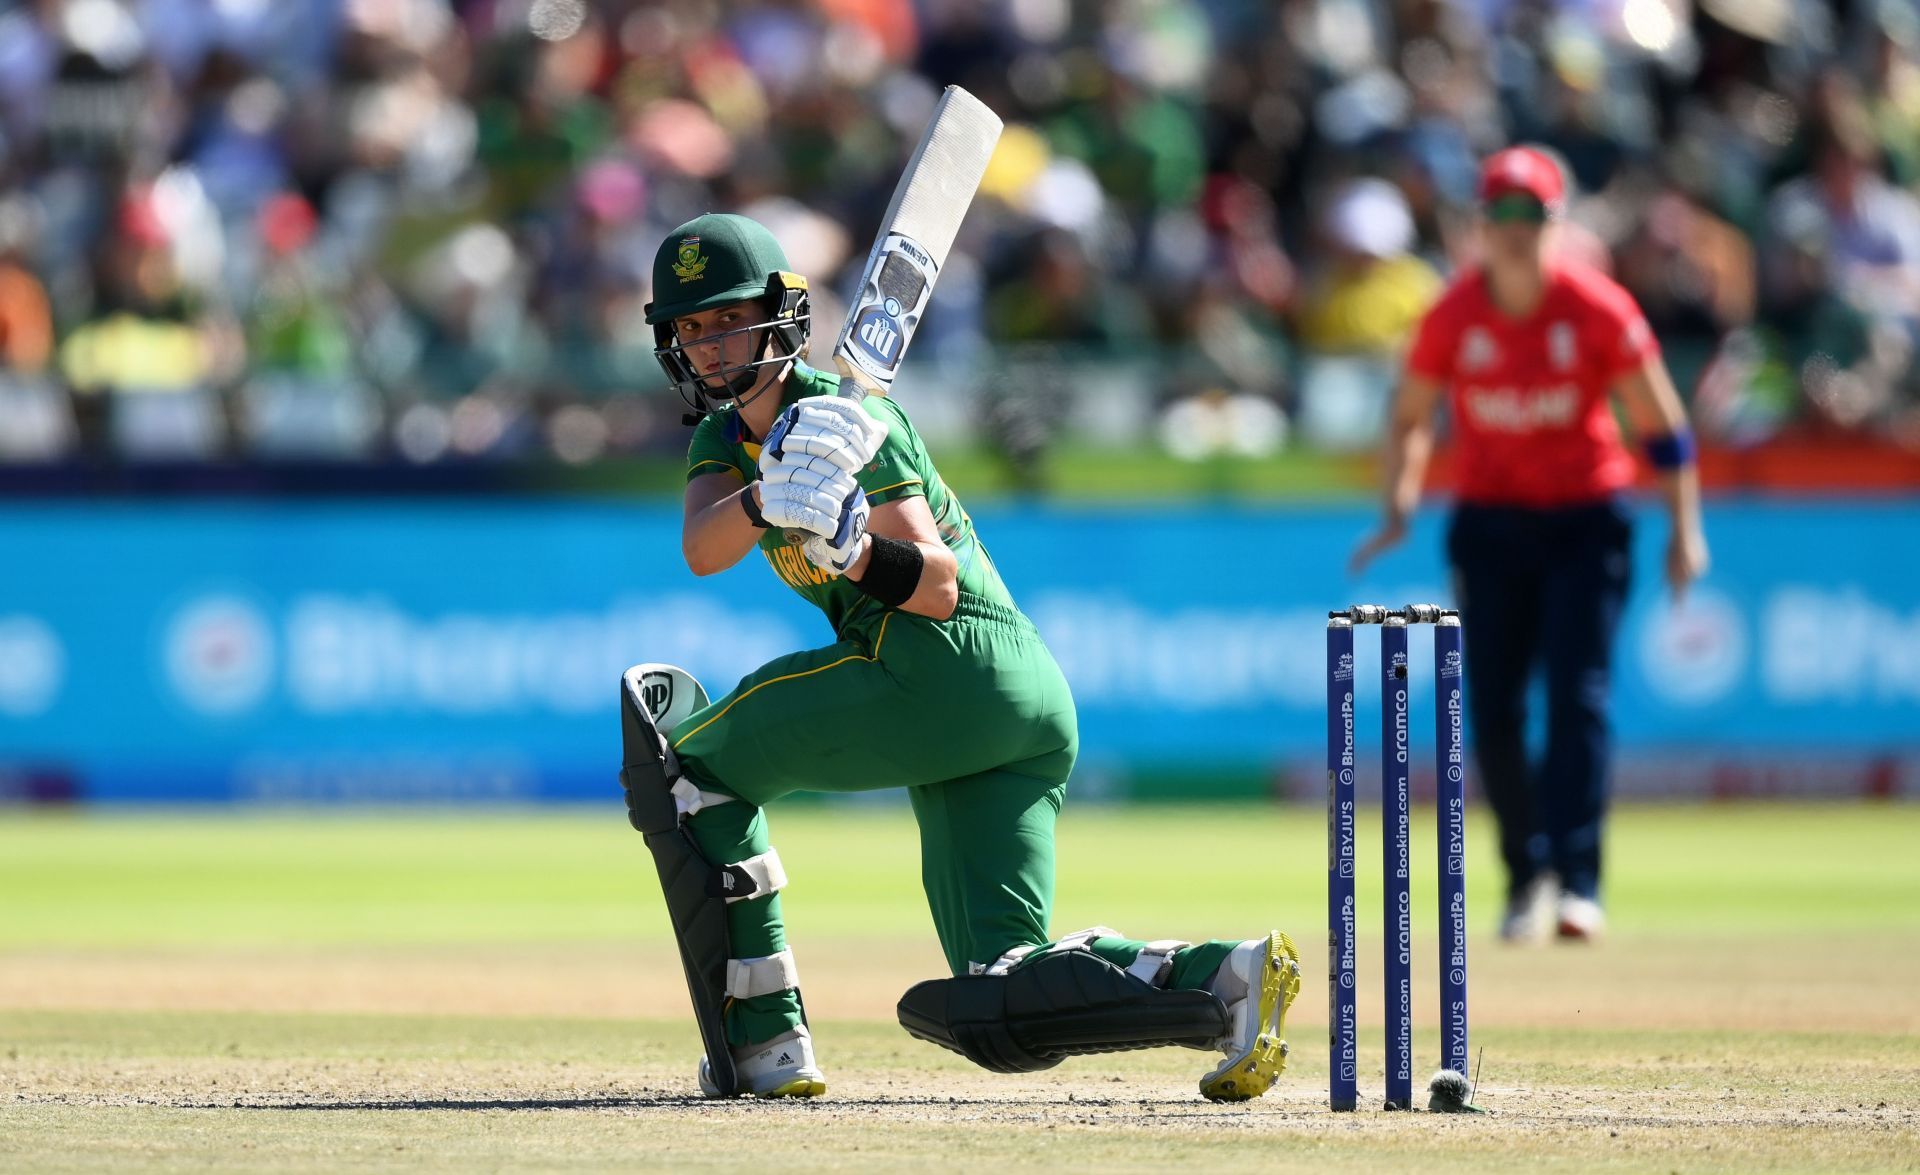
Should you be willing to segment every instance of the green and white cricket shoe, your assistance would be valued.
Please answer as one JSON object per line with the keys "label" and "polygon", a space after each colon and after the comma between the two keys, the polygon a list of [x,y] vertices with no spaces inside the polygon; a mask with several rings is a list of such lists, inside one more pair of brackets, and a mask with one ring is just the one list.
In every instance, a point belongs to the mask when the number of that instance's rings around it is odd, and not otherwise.
{"label": "green and white cricket shoe", "polygon": [[1298,951],[1288,936],[1276,930],[1263,939],[1248,940],[1233,950],[1207,987],[1228,1007],[1229,1031],[1218,1044],[1226,1059],[1199,1081],[1200,1092],[1212,1101],[1243,1101],[1261,1096],[1270,1089],[1286,1066],[1289,1049],[1284,1037],[1284,1018],[1301,987],[1301,968]]}
{"label": "green and white cricket shoe", "polygon": [[[735,1050],[735,1062],[741,1093],[763,1098],[814,1097],[826,1093],[825,1077],[816,1061],[808,1028],[802,1025],[767,1042]],[[699,1067],[699,1081],[703,1094],[711,1099],[722,1096],[710,1079],[707,1060],[703,1055]]]}

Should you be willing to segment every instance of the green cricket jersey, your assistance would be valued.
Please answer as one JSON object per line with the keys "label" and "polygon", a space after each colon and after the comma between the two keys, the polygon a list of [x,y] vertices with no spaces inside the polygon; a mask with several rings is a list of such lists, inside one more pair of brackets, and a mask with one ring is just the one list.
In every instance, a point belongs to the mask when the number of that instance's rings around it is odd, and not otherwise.
{"label": "green cricket jersey", "polygon": [[[917,495],[925,498],[942,540],[957,558],[960,593],[1012,608],[1013,601],[976,534],[971,518],[939,475],[923,443],[899,405],[889,397],[869,396],[864,401],[865,411],[888,424],[888,435],[874,460],[857,477],[871,506]],[[808,563],[799,545],[788,545],[780,527],[764,532],[758,547],[780,579],[824,613],[841,639],[855,634],[871,636],[888,609],[842,577],[832,575]],[[714,473],[731,473],[749,483],[758,477],[759,444],[745,438],[737,412],[710,414],[696,427],[689,448],[688,478]],[[803,397],[836,393],[840,378],[797,362],[783,389],[783,406]]]}

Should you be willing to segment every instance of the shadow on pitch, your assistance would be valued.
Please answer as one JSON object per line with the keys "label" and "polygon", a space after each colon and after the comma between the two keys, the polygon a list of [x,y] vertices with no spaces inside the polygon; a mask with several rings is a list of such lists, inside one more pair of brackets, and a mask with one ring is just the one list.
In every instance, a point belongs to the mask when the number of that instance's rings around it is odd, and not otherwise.
{"label": "shadow on pitch", "polygon": [[682,1094],[641,1094],[572,1098],[404,1099],[276,1102],[270,1101],[205,1102],[180,1106],[187,1109],[262,1111],[534,1111],[579,1110],[673,1111],[698,1108],[705,1112],[755,1113],[862,1108],[920,1108],[939,1106],[1008,1110],[1029,1109],[1105,1109],[1122,1107],[1136,1111],[1144,1105],[1173,1110],[1205,1110],[1214,1108],[1179,1100],[1054,1097],[859,1097],[853,1098],[756,1100],[749,1098],[716,1100]]}

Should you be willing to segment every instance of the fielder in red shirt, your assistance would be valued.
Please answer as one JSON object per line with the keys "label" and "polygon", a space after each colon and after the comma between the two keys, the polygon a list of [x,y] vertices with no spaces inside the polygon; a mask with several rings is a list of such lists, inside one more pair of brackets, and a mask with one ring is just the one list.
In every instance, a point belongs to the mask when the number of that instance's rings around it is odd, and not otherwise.
{"label": "fielder in red shirt", "polygon": [[[1611,649],[1629,578],[1631,522],[1618,496],[1633,483],[1637,468],[1614,423],[1617,401],[1657,473],[1671,522],[1664,574],[1676,598],[1707,568],[1693,451],[1685,413],[1644,316],[1629,293],[1596,270],[1554,256],[1554,222],[1564,215],[1565,185],[1553,160],[1527,147],[1491,155],[1480,176],[1485,262],[1459,276],[1422,320],[1406,361],[1387,444],[1385,518],[1354,555],[1354,572],[1403,539],[1432,453],[1434,412],[1444,392],[1450,410],[1459,477],[1447,542],[1466,639],[1469,720],[1484,791],[1497,816],[1510,889],[1502,937],[1525,942],[1542,936],[1550,919],[1564,939],[1589,940],[1604,930],[1599,884],[1610,743],[1607,710]],[[1537,665],[1545,670],[1548,712],[1545,758],[1530,766],[1524,745],[1526,685]]]}

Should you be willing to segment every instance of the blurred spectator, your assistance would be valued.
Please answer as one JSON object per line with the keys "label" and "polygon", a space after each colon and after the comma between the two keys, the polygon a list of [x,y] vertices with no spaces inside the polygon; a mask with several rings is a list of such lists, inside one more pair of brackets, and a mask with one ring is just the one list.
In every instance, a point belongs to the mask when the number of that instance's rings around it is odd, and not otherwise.
{"label": "blurred spectator", "polygon": [[1299,413],[1302,437],[1310,444],[1332,448],[1368,448],[1380,437],[1402,345],[1443,286],[1441,277],[1424,261],[1412,254],[1416,234],[1411,212],[1399,188],[1383,179],[1350,181],[1333,196],[1322,221],[1325,245],[1321,270],[1309,278],[1295,319],[1302,349]]}
{"label": "blurred spectator", "polygon": [[1897,320],[1911,327],[1920,326],[1920,200],[1885,181],[1877,171],[1878,153],[1861,109],[1849,98],[1814,138],[1811,174],[1788,182],[1774,196],[1768,208],[1768,229],[1774,239],[1824,238],[1828,268],[1824,279],[1838,294],[1867,313]]}
{"label": "blurred spectator", "polygon": [[30,267],[25,248],[32,233],[32,212],[25,200],[15,199],[0,202],[0,370],[17,375],[36,375],[45,369],[52,354],[53,330],[49,301],[44,287]]}
{"label": "blurred spectator", "polygon": [[1415,242],[1414,224],[1406,200],[1398,187],[1382,179],[1362,179],[1349,183],[1334,196],[1325,217],[1326,246],[1321,270],[1308,281],[1297,320],[1300,345],[1319,353],[1394,354],[1443,286],[1435,270],[1411,252]]}
{"label": "blurred spectator", "polygon": [[1679,190],[1657,188],[1630,201],[1645,210],[1615,252],[1615,278],[1634,296],[1662,345],[1663,356],[1682,395],[1690,394],[1707,362],[1728,332],[1753,320],[1756,282],[1753,248],[1744,236]]}
{"label": "blurred spectator", "polygon": [[[578,461],[678,447],[677,410],[657,385],[635,309],[651,296],[634,245],[711,208],[777,219],[814,287],[817,335],[831,334],[902,163],[943,84],[966,84],[1004,116],[1008,131],[946,267],[915,355],[916,378],[970,404],[947,419],[986,419],[1027,484],[1039,484],[1045,449],[1067,415],[1119,444],[1147,440],[1166,403],[1245,393],[1284,407],[1309,443],[1370,446],[1381,364],[1442,274],[1474,263],[1471,181],[1476,158],[1518,138],[1554,145],[1582,188],[1560,239],[1581,260],[1614,271],[1643,302],[1682,381],[1705,369],[1732,433],[1751,440],[1799,425],[1905,437],[1920,294],[1920,13],[1913,0],[1814,3],[1390,0],[1169,0],[1124,4],[711,0],[285,0],[272,4],[164,0],[0,0],[0,181],[35,213],[32,257],[7,271],[37,283],[60,358],[44,378],[74,383],[96,456],[127,446],[190,454]],[[164,192],[159,229],[128,223],[123,192]],[[1730,371],[1793,371],[1773,394]]]}
{"label": "blurred spectator", "polygon": [[1148,337],[1143,306],[1134,292],[1105,278],[1075,234],[1052,228],[1040,231],[1010,251],[1007,261],[1015,272],[988,301],[988,327],[995,338],[1017,343],[1039,341],[1105,348],[1136,346]]}
{"label": "blurred spectator", "polygon": [[284,192],[267,200],[261,208],[258,229],[264,257],[246,325],[251,370],[242,391],[241,423],[249,452],[266,457],[352,458],[369,456],[382,426],[381,409],[355,369],[353,338],[345,315],[315,267],[310,247],[317,225],[312,207],[298,195]]}
{"label": "blurred spectator", "polygon": [[74,424],[65,396],[43,376],[53,351],[53,327],[47,291],[30,267],[27,244],[33,235],[33,211],[28,201],[17,197],[0,201],[0,458],[15,460],[42,460],[62,456],[74,442]]}
{"label": "blurred spectator", "polygon": [[82,417],[95,423],[93,444],[110,441],[113,453],[136,459],[209,459],[224,453],[229,431],[219,385],[235,373],[241,347],[232,325],[206,310],[182,281],[156,191],[150,187],[133,190],[121,203],[115,233],[104,242],[98,262],[93,313],[62,343],[60,361],[64,375],[87,408]]}

